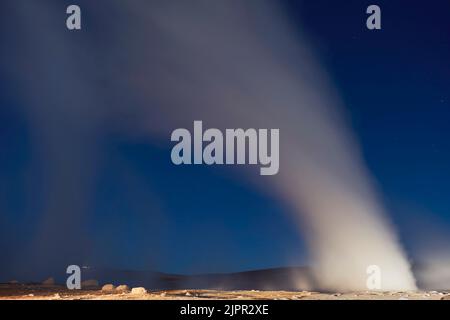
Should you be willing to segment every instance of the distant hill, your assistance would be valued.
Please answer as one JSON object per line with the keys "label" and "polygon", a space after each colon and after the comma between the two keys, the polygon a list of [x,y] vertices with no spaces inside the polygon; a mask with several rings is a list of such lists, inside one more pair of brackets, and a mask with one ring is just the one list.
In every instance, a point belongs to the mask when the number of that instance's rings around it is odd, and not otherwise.
{"label": "distant hill", "polygon": [[286,267],[231,273],[222,273],[191,275],[182,275],[172,274],[150,271],[135,271],[94,268],[84,269],[82,273],[83,280],[92,279],[98,280],[100,284],[108,283],[119,284],[127,284],[131,286],[143,286],[153,289],[167,290],[172,289],[184,289],[188,288],[195,289],[250,290],[309,290],[312,286],[312,279],[310,271],[307,267]]}

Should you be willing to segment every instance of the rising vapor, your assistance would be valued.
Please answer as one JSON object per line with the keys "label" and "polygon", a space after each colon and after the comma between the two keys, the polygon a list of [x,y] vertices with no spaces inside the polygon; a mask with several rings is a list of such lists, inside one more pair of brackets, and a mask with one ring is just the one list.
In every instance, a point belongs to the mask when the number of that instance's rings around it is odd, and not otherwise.
{"label": "rising vapor", "polygon": [[[276,176],[264,179],[246,171],[249,181],[277,193],[295,211],[300,233],[306,238],[309,247],[317,288],[337,291],[366,290],[367,266],[378,265],[382,273],[382,290],[415,290],[415,281],[405,254],[378,198],[355,141],[342,116],[341,104],[327,76],[307,44],[307,39],[285,18],[281,7],[272,1],[135,1],[110,1],[81,3],[82,9],[103,22],[90,30],[86,40],[77,42],[77,57],[68,49],[74,46],[71,36],[53,31],[52,26],[42,25],[40,30],[60,44],[60,53],[66,55],[65,60],[52,62],[57,65],[52,73],[40,72],[42,83],[57,83],[56,79],[67,77],[66,70],[73,70],[71,81],[78,90],[74,92],[52,92],[52,86],[40,86],[29,104],[42,105],[38,100],[50,95],[59,97],[48,109],[41,111],[44,117],[54,114],[59,106],[56,102],[63,101],[72,94],[86,95],[86,105],[70,109],[74,135],[83,127],[83,134],[97,136],[103,122],[119,123],[124,117],[133,123],[125,129],[169,140],[172,129],[190,126],[194,120],[203,120],[209,127],[226,128],[280,128],[280,171]],[[35,6],[34,11],[55,14],[54,5],[47,1]],[[16,78],[26,88],[36,87],[36,77]],[[29,7],[17,5],[23,20],[30,19]],[[107,92],[99,89],[105,81],[119,99],[112,99]],[[35,58],[39,66],[46,58],[43,50]],[[78,159],[71,159],[69,163],[76,168],[80,165]],[[46,142],[53,142],[50,134],[43,137]],[[56,215],[49,209],[49,218]],[[65,215],[77,214],[70,210]],[[81,187],[76,180],[72,185]],[[107,78],[98,80],[95,75]],[[47,50],[55,44],[48,43]]]}
{"label": "rising vapor", "polygon": [[[306,235],[314,265],[316,280],[320,288],[332,290],[366,290],[367,266],[378,265],[382,272],[382,290],[415,290],[415,282],[404,253],[377,199],[355,143],[338,114],[339,102],[333,94],[326,77],[300,35],[294,33],[284,21],[277,6],[269,2],[254,2],[243,4],[239,1],[216,2],[214,6],[205,1],[198,1],[196,5],[171,2],[149,6],[147,10],[135,8],[136,12],[146,12],[151,23],[145,32],[163,40],[157,42],[156,49],[148,48],[147,65],[150,69],[143,68],[141,78],[151,81],[142,84],[156,101],[170,117],[161,122],[176,125],[176,121],[206,119],[213,126],[272,128],[280,128],[282,145],[280,173],[274,183],[278,191],[298,212],[302,235]],[[156,116],[151,109],[151,117]]]}

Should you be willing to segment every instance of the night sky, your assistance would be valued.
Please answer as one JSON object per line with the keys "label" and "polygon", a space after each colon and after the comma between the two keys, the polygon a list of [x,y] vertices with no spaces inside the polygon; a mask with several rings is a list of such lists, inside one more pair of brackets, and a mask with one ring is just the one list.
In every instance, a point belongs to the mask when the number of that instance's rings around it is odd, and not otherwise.
{"label": "night sky", "polygon": [[382,7],[383,23],[381,32],[370,32],[358,27],[364,14],[359,9],[358,3],[370,3],[366,1],[349,1],[331,8],[327,1],[316,1],[313,6],[308,0],[305,4],[308,12],[305,16],[307,28],[315,42],[316,47],[334,78],[347,107],[352,124],[363,150],[366,163],[375,177],[391,216],[406,239],[417,237],[415,226],[439,225],[447,232],[450,225],[449,205],[450,177],[450,102],[449,98],[450,70],[450,26],[448,15],[450,3],[443,1],[432,1],[428,3],[414,0],[406,5],[400,1],[376,2]]}
{"label": "night sky", "polygon": [[[426,237],[427,230],[439,229],[444,235],[450,231],[450,2],[445,0],[421,1],[284,1],[283,5],[297,28],[305,32],[319,61],[330,76],[344,104],[347,118],[361,146],[366,163],[374,178],[388,212],[398,229],[410,256],[414,257],[417,237]],[[79,168],[83,174],[67,172],[69,182],[88,177],[88,200],[80,206],[76,197],[60,198],[61,202],[73,210],[84,211],[79,237],[83,252],[83,264],[125,269],[153,269],[177,273],[226,272],[282,266],[307,264],[304,243],[286,207],[276,197],[264,192],[237,178],[238,174],[220,167],[194,166],[175,167],[170,160],[171,143],[169,137],[165,140],[151,139],[114,130],[104,130],[97,143],[95,168]],[[11,70],[15,68],[22,73],[23,67],[15,66],[9,45],[26,39],[16,36],[20,24],[8,15],[8,5],[2,2],[0,12],[0,247],[1,256],[0,281],[21,276],[36,259],[35,245],[41,227],[45,198],[57,191],[49,190],[46,171],[51,170],[43,162],[42,151],[34,146],[35,136],[22,90],[12,78]],[[368,31],[365,25],[365,8],[372,3],[378,4],[382,11],[382,30]],[[61,162],[70,157],[72,141],[66,141]],[[72,242],[64,244],[64,232],[60,233],[61,247],[79,245]],[[85,21],[95,26],[88,12]]]}

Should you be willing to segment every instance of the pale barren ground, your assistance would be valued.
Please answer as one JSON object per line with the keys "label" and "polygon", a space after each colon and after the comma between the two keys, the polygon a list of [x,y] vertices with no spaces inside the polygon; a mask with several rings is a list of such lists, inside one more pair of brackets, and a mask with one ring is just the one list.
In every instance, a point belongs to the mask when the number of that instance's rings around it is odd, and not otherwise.
{"label": "pale barren ground", "polygon": [[156,291],[148,290],[148,294],[115,293],[117,292],[105,293],[99,288],[87,290],[68,290],[64,287],[60,286],[25,285],[21,284],[0,284],[0,299],[7,300],[194,300],[209,299],[216,300],[221,299],[240,300],[265,299],[276,300],[368,300],[450,300],[450,292],[438,292],[434,291],[426,292],[366,292],[344,293],[323,293],[303,291],[269,291],[247,290],[232,291],[210,290],[174,290]]}

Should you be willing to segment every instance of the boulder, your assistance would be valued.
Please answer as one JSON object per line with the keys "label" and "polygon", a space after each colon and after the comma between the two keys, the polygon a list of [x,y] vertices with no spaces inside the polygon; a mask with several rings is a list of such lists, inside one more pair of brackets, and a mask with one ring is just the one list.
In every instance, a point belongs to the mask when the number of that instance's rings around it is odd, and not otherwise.
{"label": "boulder", "polygon": [[130,292],[130,290],[129,286],[125,285],[119,285],[115,290],[118,292],[124,293],[126,292]]}
{"label": "boulder", "polygon": [[113,292],[115,290],[115,286],[112,284],[106,284],[102,287],[101,291],[104,292]]}
{"label": "boulder", "polygon": [[98,281],[94,279],[88,279],[90,280],[85,280],[81,282],[81,287],[84,288],[89,288],[98,287],[99,285]]}
{"label": "boulder", "polygon": [[134,287],[136,288],[132,288],[131,293],[132,294],[140,295],[141,294],[146,294],[147,292],[147,290],[145,288],[141,287]]}
{"label": "boulder", "polygon": [[55,285],[55,281],[54,278],[51,277],[47,279],[42,282],[42,285],[47,286],[53,286]]}

